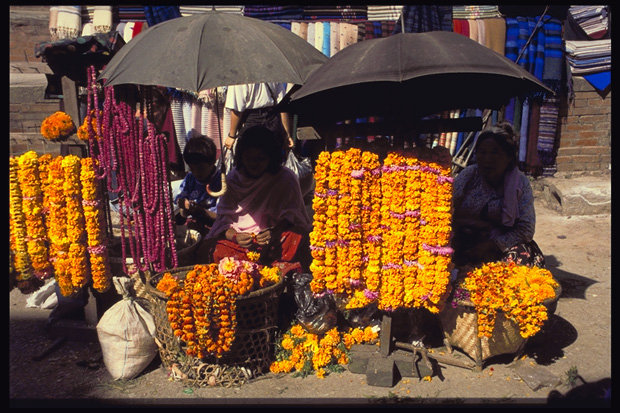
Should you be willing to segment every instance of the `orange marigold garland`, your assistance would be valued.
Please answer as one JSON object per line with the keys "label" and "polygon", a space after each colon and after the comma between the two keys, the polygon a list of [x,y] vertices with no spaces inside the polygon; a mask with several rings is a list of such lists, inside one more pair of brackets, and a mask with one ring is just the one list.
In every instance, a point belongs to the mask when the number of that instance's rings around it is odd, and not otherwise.
{"label": "orange marigold garland", "polygon": [[67,237],[69,244],[68,257],[70,264],[70,268],[72,291],[69,295],[81,289],[87,284],[88,266],[88,261],[86,245],[86,237],[84,215],[82,205],[80,174],[81,165],[80,158],[74,155],[67,155],[62,160],[62,166],[64,174],[64,179],[62,187],[65,195],[66,211],[67,211],[66,230]]}
{"label": "orange marigold garland", "polygon": [[33,151],[29,151],[19,157],[18,160],[19,168],[18,173],[19,183],[22,193],[22,208],[25,218],[27,247],[31,263],[35,276],[40,279],[46,279],[52,276],[52,267],[49,260],[47,246],[48,242],[45,224],[43,205],[43,196],[39,171],[39,165],[37,153]]}
{"label": "orange marigold garland", "polygon": [[196,265],[188,272],[182,282],[169,273],[165,273],[156,288],[168,296],[166,308],[170,325],[174,332],[186,345],[185,350],[186,354],[193,357],[204,358],[208,356],[219,358],[230,349],[235,337],[236,322],[236,299],[255,289],[271,285],[280,281],[281,277],[279,268],[275,267],[266,269],[253,262],[225,258],[218,264]]}
{"label": "orange marigold garland", "polygon": [[330,223],[328,217],[329,199],[328,201],[329,183],[327,178],[330,172],[330,153],[325,151],[320,153],[316,161],[315,174],[314,174],[316,183],[315,190],[315,195],[312,203],[314,214],[313,228],[310,234],[310,240],[311,252],[313,259],[310,268],[314,276],[311,282],[311,288],[314,293],[319,293],[324,292],[327,272],[326,260],[327,256],[326,245],[328,238],[328,232],[327,227]]}
{"label": "orange marigold garland", "polygon": [[93,288],[99,292],[104,292],[110,289],[112,276],[108,260],[108,253],[106,245],[105,222],[104,212],[101,208],[101,200],[98,182],[95,175],[94,164],[96,161],[89,157],[81,159],[80,179],[82,191],[81,190],[87,240],[92,281]]}

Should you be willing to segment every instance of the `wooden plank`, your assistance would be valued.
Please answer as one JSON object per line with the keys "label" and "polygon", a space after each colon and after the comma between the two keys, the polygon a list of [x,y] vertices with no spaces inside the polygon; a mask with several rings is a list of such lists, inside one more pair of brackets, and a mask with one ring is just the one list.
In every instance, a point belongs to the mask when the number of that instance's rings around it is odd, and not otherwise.
{"label": "wooden plank", "polygon": [[81,125],[83,120],[81,117],[80,106],[78,94],[78,88],[75,82],[64,75],[61,79],[61,83],[63,92],[63,98],[64,112],[68,114],[72,119],[77,129]]}

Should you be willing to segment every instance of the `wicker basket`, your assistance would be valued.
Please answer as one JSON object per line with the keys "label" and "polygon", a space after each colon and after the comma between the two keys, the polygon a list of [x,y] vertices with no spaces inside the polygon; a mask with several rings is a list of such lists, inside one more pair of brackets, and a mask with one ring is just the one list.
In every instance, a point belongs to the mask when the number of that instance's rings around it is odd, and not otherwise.
{"label": "wicker basket", "polygon": [[[478,337],[478,316],[473,303],[469,301],[458,301],[456,308],[449,304],[438,314],[444,334],[444,342],[450,352],[453,346],[459,348],[475,361],[477,369],[481,369],[486,360],[495,356],[507,354],[512,354],[517,358],[521,355],[528,339],[521,337],[517,323],[506,318],[505,314],[501,310],[497,312],[494,329],[491,337]],[[547,308],[549,312],[553,312],[558,299],[561,293],[561,286],[557,285],[555,299],[547,300],[543,303]]]}
{"label": "wicker basket", "polygon": [[[227,387],[238,386],[266,372],[274,359],[274,344],[277,325],[277,312],[280,296],[284,289],[283,280],[276,284],[237,298],[236,305],[237,329],[230,351],[218,359],[214,357],[202,359],[189,356],[184,351],[184,344],[174,333],[169,323],[166,309],[167,297],[155,287],[165,273],[158,273],[148,279],[146,285],[147,293],[152,304],[152,313],[157,328],[156,340],[163,365],[171,370],[174,377],[191,386],[199,387],[219,385]],[[187,266],[168,271],[182,281],[186,275],[195,266]]]}

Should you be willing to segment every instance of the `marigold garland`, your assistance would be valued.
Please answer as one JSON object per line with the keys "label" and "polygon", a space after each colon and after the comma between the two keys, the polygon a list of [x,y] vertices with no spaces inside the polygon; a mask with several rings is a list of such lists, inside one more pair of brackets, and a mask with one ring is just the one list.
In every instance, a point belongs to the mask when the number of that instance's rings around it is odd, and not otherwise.
{"label": "marigold garland", "polygon": [[346,308],[361,308],[373,302],[378,304],[379,309],[390,311],[400,308],[424,307],[433,312],[438,312],[448,286],[452,251],[449,245],[451,226],[451,202],[452,180],[449,166],[420,159],[412,153],[389,152],[381,165],[375,153],[353,149],[322,152],[318,158],[315,172],[314,225],[310,238],[313,260],[311,267],[313,274],[311,289],[315,295],[328,294],[346,297]]}
{"label": "marigold garland", "polygon": [[71,283],[73,288],[73,292],[79,291],[87,284],[88,280],[87,276],[89,271],[86,244],[85,220],[82,205],[80,175],[81,163],[80,158],[74,155],[67,155],[62,160],[62,166],[64,174],[64,179],[62,187],[65,194],[65,201],[67,213],[66,232],[69,243],[68,257],[70,264]]}
{"label": "marigold garland", "polygon": [[106,245],[105,226],[105,219],[101,205],[101,199],[99,187],[95,174],[94,165],[96,161],[89,157],[81,159],[80,179],[82,190],[82,202],[87,238],[91,275],[93,287],[97,292],[104,292],[110,289],[112,277],[108,259],[108,254]]}
{"label": "marigold garland", "polygon": [[478,314],[478,337],[492,337],[497,313],[502,310],[507,318],[517,323],[522,337],[527,338],[536,334],[548,318],[547,309],[544,304],[545,300],[554,299],[558,285],[549,270],[540,268],[517,265],[513,262],[492,262],[470,271],[464,281],[462,286],[469,294],[469,299],[474,305]]}
{"label": "marigold garland", "polygon": [[10,239],[10,245],[13,252],[13,266],[17,274],[16,278],[17,282],[29,280],[33,275],[32,267],[28,253],[26,223],[26,219],[24,215],[22,203],[22,194],[19,182],[19,162],[17,157],[9,157],[9,191]]}
{"label": "marigold garland", "polygon": [[254,262],[225,258],[217,264],[195,265],[186,275],[182,282],[167,271],[155,287],[167,295],[168,299],[166,309],[171,327],[175,335],[186,344],[185,349],[186,354],[193,357],[204,358],[208,356],[219,358],[230,349],[235,337],[236,321],[236,299],[254,290],[272,285],[280,281],[281,275],[279,268],[262,267]]}
{"label": "marigold garland", "polygon": [[18,174],[19,183],[22,193],[22,209],[24,213],[27,237],[26,237],[28,252],[33,270],[36,277],[43,280],[51,277],[52,273],[52,267],[49,261],[47,243],[48,245],[45,223],[43,205],[43,197],[40,178],[38,157],[35,151],[29,151],[19,157],[18,162],[19,167]]}
{"label": "marigold garland", "polygon": [[305,377],[314,371],[319,378],[323,378],[331,372],[343,372],[343,365],[349,364],[349,351],[354,344],[372,343],[378,339],[378,333],[376,329],[370,326],[363,328],[350,328],[345,332],[340,332],[334,327],[321,336],[307,332],[300,324],[295,324],[276,341],[276,360],[270,366],[270,372],[275,373],[288,373],[294,371],[296,375]]}
{"label": "marigold garland", "polygon": [[40,131],[43,136],[48,139],[54,141],[66,139],[71,135],[76,132],[76,128],[71,117],[67,114],[61,111],[58,111],[43,120]]}

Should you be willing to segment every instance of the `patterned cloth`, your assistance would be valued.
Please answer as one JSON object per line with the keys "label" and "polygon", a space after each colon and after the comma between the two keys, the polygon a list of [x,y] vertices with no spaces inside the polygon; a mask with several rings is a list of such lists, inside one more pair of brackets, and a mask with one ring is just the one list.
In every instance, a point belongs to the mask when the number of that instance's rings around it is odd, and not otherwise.
{"label": "patterned cloth", "polygon": [[161,22],[169,20],[174,18],[181,17],[179,6],[144,6],[144,13],[149,27]]}
{"label": "patterned cloth", "polygon": [[401,19],[397,20],[394,30],[394,34],[402,32],[411,33],[416,33],[432,31],[453,31],[452,6],[443,5],[433,6],[405,5],[401,14],[404,19],[404,31],[402,26]]}

